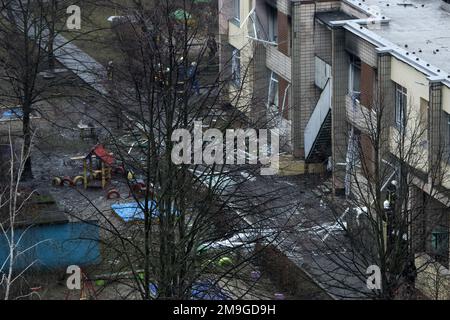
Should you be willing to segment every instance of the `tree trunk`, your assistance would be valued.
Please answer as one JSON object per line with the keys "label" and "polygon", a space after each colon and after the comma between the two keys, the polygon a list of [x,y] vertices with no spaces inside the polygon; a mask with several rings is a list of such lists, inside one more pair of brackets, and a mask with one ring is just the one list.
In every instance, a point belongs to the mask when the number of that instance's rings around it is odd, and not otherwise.
{"label": "tree trunk", "polygon": [[23,181],[27,181],[33,179],[32,169],[31,152],[32,143],[31,134],[30,114],[31,114],[30,106],[23,105],[23,136],[24,140],[23,151],[23,156],[26,158],[24,164],[24,168],[22,178]]}

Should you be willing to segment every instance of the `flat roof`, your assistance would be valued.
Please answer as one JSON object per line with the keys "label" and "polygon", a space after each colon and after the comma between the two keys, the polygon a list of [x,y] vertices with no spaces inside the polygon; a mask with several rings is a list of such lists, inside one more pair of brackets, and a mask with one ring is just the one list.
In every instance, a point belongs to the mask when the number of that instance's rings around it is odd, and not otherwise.
{"label": "flat roof", "polygon": [[331,22],[336,21],[340,21],[347,20],[356,19],[356,18],[342,11],[338,10],[333,11],[319,12],[315,14],[316,19],[320,20],[323,23],[329,26],[332,26]]}
{"label": "flat roof", "polygon": [[450,12],[443,9],[444,6],[450,7],[448,4],[441,0],[363,0],[359,1],[351,0],[344,1],[356,7],[360,7],[369,8],[373,11],[378,11],[381,16],[386,17],[388,23],[383,23],[367,26],[369,30],[391,42],[403,49],[414,59],[417,58],[436,67],[441,69],[443,73],[450,73]]}
{"label": "flat roof", "polygon": [[389,23],[373,30],[373,31],[412,53],[414,52],[416,56],[438,67],[440,67],[446,72],[450,73],[450,12],[446,11],[441,7],[446,3],[441,0],[365,0],[365,3],[370,6],[378,6],[383,14],[390,18]]}

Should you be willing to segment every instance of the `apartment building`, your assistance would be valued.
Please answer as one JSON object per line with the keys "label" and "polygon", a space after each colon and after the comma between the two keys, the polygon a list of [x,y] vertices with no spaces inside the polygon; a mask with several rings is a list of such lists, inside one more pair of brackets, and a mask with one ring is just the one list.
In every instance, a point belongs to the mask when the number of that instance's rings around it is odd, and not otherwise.
{"label": "apartment building", "polygon": [[[411,206],[422,203],[427,197],[430,215],[439,212],[440,221],[424,222],[421,228],[429,230],[431,234],[415,249],[424,253],[420,258],[428,257],[437,261],[438,267],[431,271],[432,276],[442,275],[447,291],[450,286],[449,256],[450,200],[450,167],[448,159],[450,148],[450,39],[450,4],[448,0],[342,0],[338,1],[266,0],[221,0],[220,5],[221,63],[225,71],[229,68],[230,82],[230,101],[236,102],[235,95],[239,88],[250,94],[247,101],[234,104],[250,106],[255,98],[265,99],[265,108],[245,109],[250,114],[262,113],[275,114],[286,127],[292,154],[298,159],[311,163],[330,161],[333,174],[333,190],[335,194],[350,194],[352,186],[347,170],[361,160],[353,154],[357,144],[365,158],[373,157],[373,148],[369,142],[374,129],[383,135],[382,140],[387,142],[380,152],[386,165],[392,166],[392,180],[396,173],[396,162],[400,161],[397,147],[399,136],[405,132],[419,132],[414,148],[415,160],[409,159],[407,165],[413,167],[415,186],[410,187]],[[440,177],[438,181],[431,178],[432,174]]]}

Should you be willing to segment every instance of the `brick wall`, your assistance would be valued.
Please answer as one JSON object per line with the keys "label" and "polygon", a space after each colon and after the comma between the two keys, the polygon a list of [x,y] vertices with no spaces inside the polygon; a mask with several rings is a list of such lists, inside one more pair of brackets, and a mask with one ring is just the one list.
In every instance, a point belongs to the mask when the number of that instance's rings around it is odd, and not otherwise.
{"label": "brick wall", "polygon": [[314,83],[315,75],[314,52],[315,54],[314,41],[314,17],[316,8],[314,3],[308,3],[294,2],[292,12],[292,81],[292,135],[294,156],[300,158],[304,158],[304,131],[307,124],[319,97],[319,93]]}
{"label": "brick wall", "polygon": [[280,11],[278,11],[278,15],[277,19],[278,23],[278,50],[285,55],[288,56],[290,55],[289,49],[290,45],[290,39],[289,35],[290,31],[289,20],[288,16]]}
{"label": "brick wall", "polygon": [[331,49],[331,31],[327,27],[317,22],[315,24],[314,43],[315,41],[315,54],[324,61],[331,66],[331,54],[332,56]]}
{"label": "brick wall", "polygon": [[446,150],[444,143],[446,140],[443,135],[444,125],[445,125],[443,117],[442,106],[442,83],[432,83],[430,86],[430,93],[429,112],[430,116],[429,123],[430,150],[429,155],[429,162],[432,168],[434,168],[433,172],[430,172],[430,178],[438,179],[438,183],[441,176],[440,171],[441,163],[443,154]]}
{"label": "brick wall", "polygon": [[335,193],[340,193],[343,191],[346,171],[346,166],[341,164],[346,163],[346,159],[348,139],[348,129],[346,117],[346,108],[345,103],[348,90],[348,78],[349,68],[348,55],[345,50],[345,40],[346,34],[343,29],[332,29],[332,66],[333,84],[332,107],[332,141],[333,173],[333,189]]}
{"label": "brick wall", "polygon": [[374,95],[374,84],[376,72],[375,72],[374,68],[363,62],[361,64],[361,104],[366,107],[370,109],[372,108],[373,101]]}
{"label": "brick wall", "polygon": [[366,63],[370,66],[376,68],[377,64],[377,54],[374,46],[365,40],[362,39],[350,32],[347,32],[345,40],[346,49],[354,55],[360,58],[362,62]]}
{"label": "brick wall", "polygon": [[266,105],[267,101],[269,80],[268,77],[268,71],[266,67],[266,49],[264,45],[260,43],[256,43],[254,49],[254,56],[253,60],[254,68],[254,81],[252,97],[252,110],[250,116],[257,123],[262,121],[265,122],[266,116]]}
{"label": "brick wall", "polygon": [[277,7],[278,11],[286,15],[290,15],[291,13],[291,1],[289,0],[277,0]]}

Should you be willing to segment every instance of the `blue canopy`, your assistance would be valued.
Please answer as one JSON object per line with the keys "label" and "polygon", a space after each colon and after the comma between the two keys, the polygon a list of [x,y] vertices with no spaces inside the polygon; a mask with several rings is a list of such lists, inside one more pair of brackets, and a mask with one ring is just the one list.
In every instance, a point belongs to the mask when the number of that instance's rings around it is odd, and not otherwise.
{"label": "blue canopy", "polygon": [[[134,202],[133,203],[129,203],[115,204],[111,206],[112,210],[121,218],[126,222],[135,221],[143,221],[145,216],[142,208],[145,208],[145,203],[143,202],[138,203]],[[160,213],[158,209],[157,210],[157,205],[155,201],[151,200],[148,203],[149,209],[150,215],[151,213],[151,218],[160,218]],[[179,217],[179,212],[177,211],[174,213]]]}

